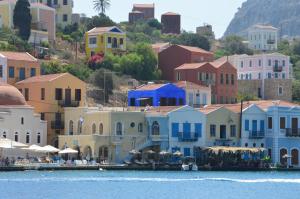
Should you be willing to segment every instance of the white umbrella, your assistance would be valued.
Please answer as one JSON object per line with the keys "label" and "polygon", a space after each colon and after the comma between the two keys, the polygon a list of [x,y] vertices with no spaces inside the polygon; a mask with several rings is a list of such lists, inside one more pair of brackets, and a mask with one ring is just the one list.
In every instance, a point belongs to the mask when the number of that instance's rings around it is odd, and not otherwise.
{"label": "white umbrella", "polygon": [[18,142],[5,138],[3,139],[4,138],[0,139],[0,145],[6,145],[6,146],[10,145],[12,148],[17,147],[27,147],[28,145]]}
{"label": "white umbrella", "polygon": [[178,156],[182,156],[183,154],[179,151],[175,151],[177,152],[173,153],[173,155]]}
{"label": "white umbrella", "polygon": [[60,150],[52,146],[48,145],[47,146],[41,147],[42,148],[35,150],[39,152],[50,153],[55,153],[60,151]]}
{"label": "white umbrella", "polygon": [[78,151],[70,148],[67,148],[59,152],[59,154],[74,154],[78,153]]}
{"label": "white umbrella", "polygon": [[28,150],[35,151],[42,150],[42,147],[37,145],[31,145],[30,147],[26,148],[21,148],[24,150]]}

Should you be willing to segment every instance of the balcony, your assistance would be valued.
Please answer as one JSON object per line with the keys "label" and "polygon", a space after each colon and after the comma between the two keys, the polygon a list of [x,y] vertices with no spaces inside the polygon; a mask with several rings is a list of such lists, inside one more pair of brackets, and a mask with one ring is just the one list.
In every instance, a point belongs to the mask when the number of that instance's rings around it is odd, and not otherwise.
{"label": "balcony", "polygon": [[286,137],[300,137],[300,129],[296,129],[288,128],[286,130]]}
{"label": "balcony", "polygon": [[271,44],[269,45],[274,44],[275,44],[275,39],[268,39],[267,42],[267,44]]}
{"label": "balcony", "polygon": [[183,135],[186,133],[180,132],[178,134],[178,141],[181,142],[197,142],[198,140],[198,134],[196,133],[187,133],[191,136],[188,137]]}
{"label": "balcony", "polygon": [[273,71],[276,72],[282,72],[283,71],[283,67],[282,66],[278,66],[276,64],[273,68]]}
{"label": "balcony", "polygon": [[59,106],[64,107],[79,107],[80,102],[75,100],[68,101],[66,100],[59,100],[58,103]]}
{"label": "balcony", "polygon": [[51,121],[51,129],[58,130],[63,130],[65,126],[64,123],[64,121],[61,121],[57,120],[55,121]]}
{"label": "balcony", "polygon": [[262,131],[249,131],[249,139],[261,139],[265,137],[265,133]]}

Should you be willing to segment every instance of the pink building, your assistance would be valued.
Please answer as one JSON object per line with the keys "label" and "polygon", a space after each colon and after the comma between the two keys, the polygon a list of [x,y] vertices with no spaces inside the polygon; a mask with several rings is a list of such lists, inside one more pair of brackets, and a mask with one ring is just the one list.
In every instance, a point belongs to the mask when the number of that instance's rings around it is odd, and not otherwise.
{"label": "pink building", "polygon": [[273,53],[271,54],[267,54],[245,55],[235,55],[228,57],[229,62],[234,65],[237,69],[238,75],[238,80],[251,80],[274,79],[292,79],[292,65],[290,62],[290,57],[279,53]]}

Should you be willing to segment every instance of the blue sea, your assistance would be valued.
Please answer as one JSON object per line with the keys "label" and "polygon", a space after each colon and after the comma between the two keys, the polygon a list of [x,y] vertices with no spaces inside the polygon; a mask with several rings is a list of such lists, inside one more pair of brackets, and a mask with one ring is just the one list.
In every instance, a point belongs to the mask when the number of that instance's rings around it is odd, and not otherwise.
{"label": "blue sea", "polygon": [[206,172],[202,171],[196,172],[184,172],[132,171],[31,171],[15,172],[0,173],[0,199],[278,199],[300,199],[300,172]]}

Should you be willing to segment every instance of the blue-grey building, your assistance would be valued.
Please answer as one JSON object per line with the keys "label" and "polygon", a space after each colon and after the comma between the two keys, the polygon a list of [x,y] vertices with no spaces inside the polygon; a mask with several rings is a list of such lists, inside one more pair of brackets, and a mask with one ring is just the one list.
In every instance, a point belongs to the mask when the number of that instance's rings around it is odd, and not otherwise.
{"label": "blue-grey building", "polygon": [[156,107],[161,106],[178,106],[185,105],[186,103],[185,90],[171,83],[166,83],[168,84],[152,84],[144,85],[134,90],[130,90],[128,93],[128,106],[152,106]]}

